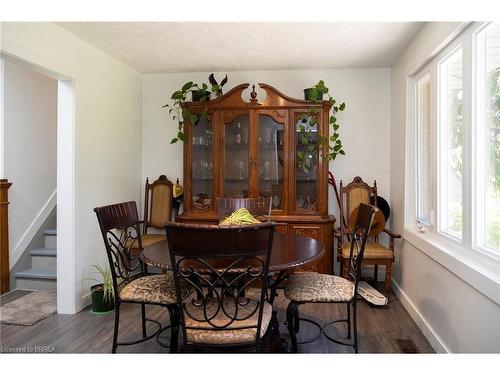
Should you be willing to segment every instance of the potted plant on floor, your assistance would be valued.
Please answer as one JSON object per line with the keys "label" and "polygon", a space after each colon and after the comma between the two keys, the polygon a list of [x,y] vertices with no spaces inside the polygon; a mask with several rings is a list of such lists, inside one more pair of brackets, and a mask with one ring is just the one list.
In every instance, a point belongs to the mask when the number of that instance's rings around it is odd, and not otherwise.
{"label": "potted plant on floor", "polygon": [[91,307],[91,313],[100,315],[101,314],[106,314],[114,310],[115,306],[115,297],[112,277],[111,270],[107,267],[102,267],[98,265],[92,265],[96,269],[96,273],[101,276],[102,281],[93,278],[88,280],[93,280],[99,283],[94,285],[90,287]]}

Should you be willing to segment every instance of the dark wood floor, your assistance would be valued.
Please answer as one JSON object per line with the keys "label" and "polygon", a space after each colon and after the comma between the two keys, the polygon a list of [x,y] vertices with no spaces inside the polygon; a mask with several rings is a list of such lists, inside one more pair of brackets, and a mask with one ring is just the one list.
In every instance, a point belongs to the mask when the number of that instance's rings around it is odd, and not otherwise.
{"label": "dark wood floor", "polygon": [[[86,309],[75,315],[62,315],[56,314],[29,327],[0,324],[0,345],[4,348],[23,347],[50,346],[57,353],[110,353],[114,318],[113,314],[102,316],[93,315]],[[360,353],[403,353],[401,342],[414,343],[417,351],[421,353],[434,353],[432,348],[397,298],[393,294],[387,307],[372,307],[361,299],[358,304],[358,332]],[[120,340],[131,339],[140,337],[140,312],[139,307],[125,304],[121,311]],[[336,319],[345,315],[345,305],[314,304],[301,306],[301,316],[308,317],[320,322]],[[299,345],[299,353],[352,353],[352,349],[331,342],[323,337],[310,344]],[[117,352],[128,353],[166,353],[168,349],[158,346],[154,340],[132,346],[119,347]],[[167,310],[152,306],[147,308],[147,316],[160,321],[164,324],[168,322]],[[279,313],[280,324],[285,320],[285,312],[287,301],[280,290],[276,305]],[[1,305],[25,295],[27,291],[15,291],[0,297]],[[314,328],[304,325],[299,333],[299,338],[314,334]],[[345,327],[341,327],[331,331],[333,335],[345,335]],[[282,337],[289,338],[285,325],[281,324]]]}

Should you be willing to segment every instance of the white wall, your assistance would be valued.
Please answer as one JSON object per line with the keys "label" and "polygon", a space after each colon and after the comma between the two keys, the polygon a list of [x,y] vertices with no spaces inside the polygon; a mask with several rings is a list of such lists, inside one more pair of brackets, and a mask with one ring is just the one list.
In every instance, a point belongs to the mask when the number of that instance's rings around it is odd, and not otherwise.
{"label": "white wall", "polygon": [[[81,281],[91,276],[93,263],[107,264],[105,251],[93,208],[100,205],[129,200],[140,200],[142,186],[140,168],[141,142],[141,74],[52,23],[1,23],[1,51],[36,65],[42,69],[52,71],[55,75],[74,81],[75,99],[75,159],[74,254],[68,254],[69,268],[74,268],[74,278],[63,287],[73,293],[63,293],[63,300],[59,300],[62,291],[58,290],[58,311],[72,313],[81,309],[86,300],[81,297],[88,293],[89,282]],[[61,248],[59,253],[72,249]]]}
{"label": "white wall", "polygon": [[[390,193],[390,69],[343,69],[342,70],[302,71],[286,71],[228,72],[229,83],[224,87],[224,92],[241,83],[257,84],[263,82],[271,85],[288,96],[303,99],[303,89],[313,85],[323,79],[337,101],[346,101],[346,110],[338,115],[341,137],[347,157],[340,156],[329,165],[339,184],[340,179],[350,182],[357,174],[371,184],[377,180],[380,195],[389,199]],[[182,144],[169,145],[170,140],[176,133],[177,127],[168,114],[168,110],[160,107],[168,102],[172,93],[180,88],[185,82],[192,81],[199,83],[208,81],[209,72],[197,73],[149,74],[143,76],[143,120],[142,173],[143,181],[147,177],[156,179],[160,174],[165,174],[172,180],[179,177],[182,182]],[[329,210],[337,216],[338,209],[332,188],[330,187]],[[221,79],[225,73],[216,73],[216,78]],[[258,90],[260,100],[264,97],[264,93]]]}
{"label": "white wall", "polygon": [[[401,261],[393,267],[393,279],[398,295],[409,312],[437,351],[462,352],[500,352],[500,306],[406,241],[397,241],[397,254]],[[461,23],[428,23],[420,32],[392,67],[391,106],[391,205],[394,213],[393,228],[400,233],[404,233],[405,137],[407,78],[439,48],[443,41],[450,38],[462,25]]]}
{"label": "white wall", "polygon": [[25,249],[21,242],[34,220],[49,201],[56,189],[57,95],[57,80],[36,72],[26,67],[9,61],[4,61],[4,133],[5,137],[4,152],[4,168],[5,174],[13,184],[9,191],[9,222],[10,262],[11,268]]}

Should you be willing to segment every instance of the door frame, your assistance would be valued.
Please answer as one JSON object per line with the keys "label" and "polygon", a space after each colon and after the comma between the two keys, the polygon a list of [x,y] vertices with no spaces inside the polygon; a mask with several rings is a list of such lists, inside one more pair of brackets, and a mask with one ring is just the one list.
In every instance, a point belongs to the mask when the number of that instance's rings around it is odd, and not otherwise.
{"label": "door frame", "polygon": [[[75,80],[52,70],[0,50],[1,58],[26,67],[58,81],[57,108],[57,245],[57,314],[76,314],[76,285],[75,246],[75,153],[76,149],[75,142]],[[4,125],[3,118],[0,123],[0,176],[4,174],[5,146]],[[3,62],[1,67],[3,84]],[[2,110],[3,108],[3,89],[2,91]]]}

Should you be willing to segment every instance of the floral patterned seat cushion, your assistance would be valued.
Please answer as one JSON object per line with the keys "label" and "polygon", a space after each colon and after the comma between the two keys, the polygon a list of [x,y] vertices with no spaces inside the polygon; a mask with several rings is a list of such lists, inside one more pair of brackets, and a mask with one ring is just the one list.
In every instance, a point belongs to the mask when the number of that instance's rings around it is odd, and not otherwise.
{"label": "floral patterned seat cushion", "polygon": [[[184,312],[184,317],[186,329],[186,341],[191,343],[217,345],[234,344],[253,343],[256,339],[256,328],[248,328],[234,329],[242,327],[257,325],[259,309],[257,308],[257,301],[250,299],[240,299],[240,301],[249,301],[245,306],[238,305],[238,312],[236,316],[238,320],[233,321],[226,329],[221,328],[231,322],[231,318],[227,316],[233,317],[235,310],[235,300],[227,298],[224,302],[224,309],[227,313],[227,315],[221,309],[216,313],[219,304],[217,299],[209,300],[206,306],[208,317],[215,316],[209,321],[214,325],[222,329],[215,329],[209,322],[196,320],[206,320],[203,316],[203,308],[197,308],[191,304],[185,305],[188,313]],[[263,308],[263,312],[260,336],[262,337],[267,330],[272,314],[272,307],[269,303],[265,302]],[[252,314],[255,308],[257,310]]]}
{"label": "floral patterned seat cushion", "polygon": [[284,292],[286,298],[298,302],[348,302],[353,298],[354,290],[354,284],[348,280],[341,277],[331,275],[308,272],[294,274],[289,278],[289,283]]}
{"label": "floral patterned seat cushion", "polygon": [[[177,303],[173,273],[165,273],[163,274],[144,276],[137,279],[133,280],[127,284],[120,290],[119,295],[120,299],[124,301],[139,302],[163,304],[173,304]],[[182,298],[185,299],[191,294],[192,289],[186,286],[181,288]]]}

